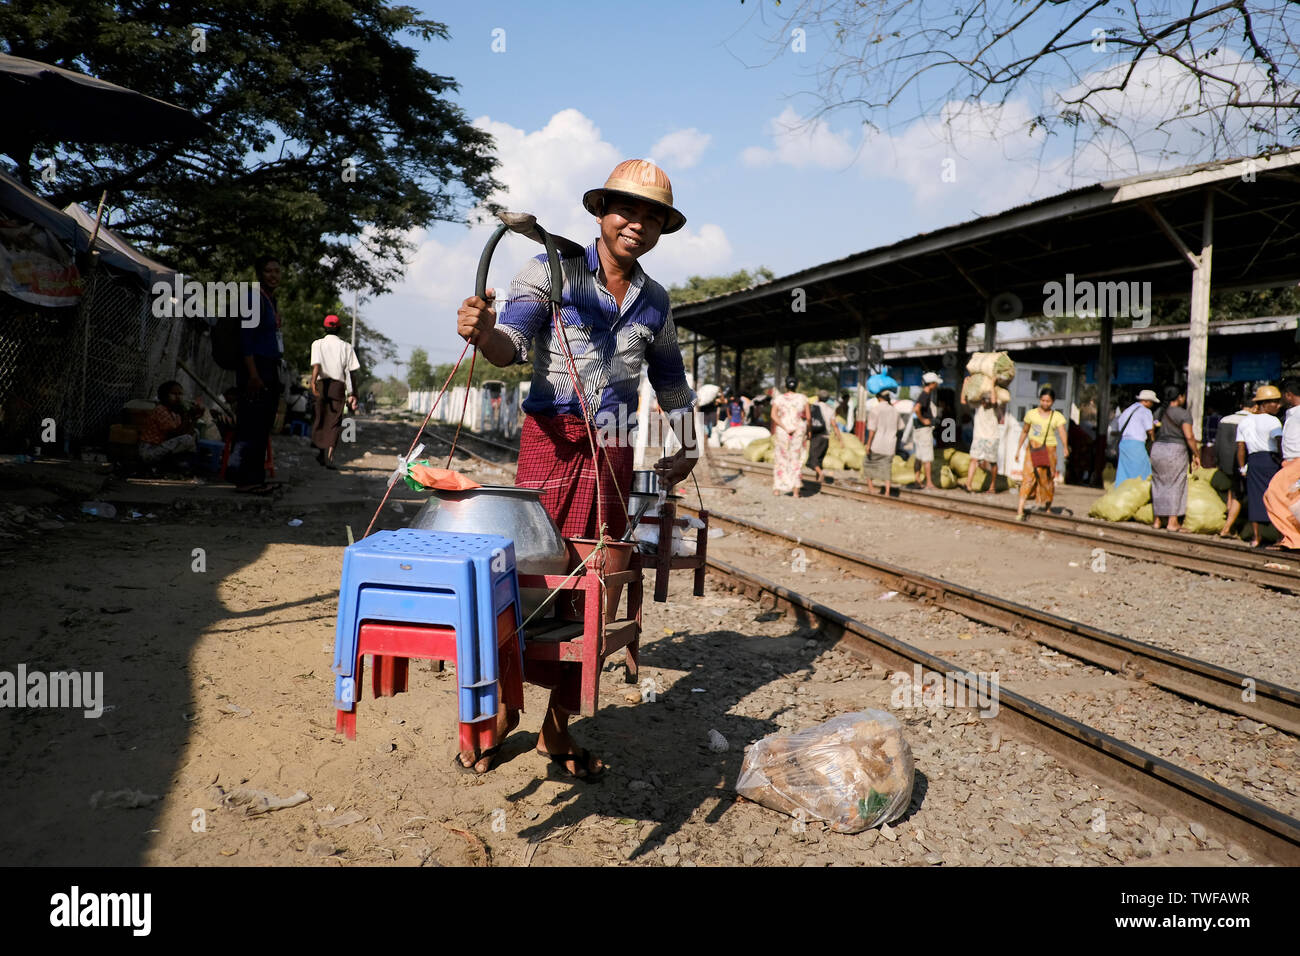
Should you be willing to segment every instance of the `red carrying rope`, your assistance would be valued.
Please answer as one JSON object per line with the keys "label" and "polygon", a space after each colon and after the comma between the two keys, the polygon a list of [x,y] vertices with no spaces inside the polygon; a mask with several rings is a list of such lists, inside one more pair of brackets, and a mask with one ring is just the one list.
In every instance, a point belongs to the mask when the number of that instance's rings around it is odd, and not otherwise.
{"label": "red carrying rope", "polygon": [[[452,370],[431,406],[429,411],[418,430],[405,456],[399,462],[409,459],[414,450],[425,427],[428,423],[451,382],[454,378],[463,360],[465,353],[471,348],[471,344],[468,340]],[[383,507],[397,482],[392,480],[388,486],[362,538],[370,534]],[[472,372],[477,349],[471,359],[470,374],[472,383]],[[462,422],[465,412],[465,406],[462,410]],[[454,454],[455,440],[451,446]],[[466,406],[468,399],[468,387],[467,385]],[[460,430],[458,424],[457,437]]]}

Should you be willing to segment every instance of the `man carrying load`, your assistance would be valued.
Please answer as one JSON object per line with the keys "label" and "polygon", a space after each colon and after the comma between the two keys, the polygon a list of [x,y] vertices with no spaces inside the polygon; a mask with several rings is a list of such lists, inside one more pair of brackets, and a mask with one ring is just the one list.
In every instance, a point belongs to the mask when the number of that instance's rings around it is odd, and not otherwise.
{"label": "man carrying load", "polygon": [[[609,537],[620,538],[625,530],[634,452],[626,434],[609,441],[602,423],[634,420],[640,372],[644,364],[660,405],[681,432],[682,449],[654,466],[665,486],[687,478],[699,458],[693,426],[693,395],[687,383],[666,289],[646,275],[636,260],[654,248],[661,235],[680,230],[686,219],[673,205],[671,183],[662,170],[646,160],[626,160],[614,169],[604,186],[584,193],[583,206],[599,220],[599,237],[579,255],[564,260],[561,317],[568,344],[556,333],[549,301],[550,277],[544,253],[531,260],[513,281],[499,319],[492,307],[496,290],[488,290],[487,300],[471,295],[458,310],[458,333],[497,367],[533,360],[531,393],[522,407],[527,416],[521,436],[516,485],[542,489],[542,504],[566,537],[598,537],[597,500]],[[536,749],[574,778],[589,780],[603,773],[604,763],[575,745],[566,728],[571,714],[579,710],[579,665],[529,661],[525,678],[553,690]],[[460,754],[461,765],[478,773],[489,770],[494,752]],[[519,713],[503,710],[498,719],[499,741],[518,724]],[[588,425],[595,434],[600,455],[592,456]],[[579,381],[575,382],[568,368],[571,359]]]}

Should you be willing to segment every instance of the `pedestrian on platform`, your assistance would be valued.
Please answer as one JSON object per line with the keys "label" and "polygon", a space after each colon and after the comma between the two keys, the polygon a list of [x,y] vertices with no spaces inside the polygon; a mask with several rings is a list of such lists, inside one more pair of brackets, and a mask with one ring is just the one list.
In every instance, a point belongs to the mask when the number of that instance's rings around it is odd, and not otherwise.
{"label": "pedestrian on platform", "polygon": [[360,368],[360,363],[351,345],[340,338],[337,333],[340,323],[339,316],[330,314],[323,319],[324,335],[313,342],[311,349],[312,369],[310,387],[316,401],[312,433],[312,445],[318,449],[317,462],[329,470],[338,470],[333,459],[341,435],[343,414],[349,402],[355,412],[356,402],[351,373]]}
{"label": "pedestrian on platform", "polygon": [[[644,273],[637,260],[655,247],[661,235],[676,232],[686,219],[674,206],[671,183],[661,169],[646,160],[626,160],[614,169],[604,186],[585,192],[582,205],[598,219],[599,237],[580,254],[563,260],[562,327],[568,338],[557,334],[549,300],[551,280],[545,253],[532,259],[513,281],[498,322],[490,289],[486,300],[472,295],[458,311],[458,332],[497,367],[533,360],[531,391],[522,408],[527,415],[521,436],[516,485],[542,489],[542,504],[566,537],[623,537],[634,454],[625,434],[603,444],[601,422],[635,420],[640,374],[644,366],[661,408],[680,423],[683,448],[654,465],[665,488],[686,479],[698,460],[692,401],[666,290]],[[525,677],[552,691],[536,749],[572,777],[588,781],[603,774],[604,763],[574,742],[568,730],[569,716],[580,709],[580,665],[567,662],[527,662]],[[467,771],[486,773],[496,753],[461,752],[457,760]],[[502,708],[497,720],[500,741],[518,724],[519,714]],[[597,526],[597,502],[606,526]],[[577,382],[571,377],[569,362],[576,368]],[[594,431],[597,453],[590,448]]]}
{"label": "pedestrian on platform", "polygon": [[892,462],[896,450],[898,437],[899,414],[893,403],[893,393],[886,390],[879,393],[878,400],[867,410],[866,425],[867,430],[866,445],[868,450],[863,463],[863,471],[869,492],[875,493],[874,481],[882,481],[883,493],[887,496],[891,493],[892,481]]}
{"label": "pedestrian on platform", "polygon": [[1281,535],[1281,541],[1269,549],[1300,551],[1300,379],[1287,379],[1281,387],[1283,403],[1287,407],[1281,437],[1282,466],[1271,481],[1264,495],[1265,508],[1271,522]]}
{"label": "pedestrian on platform", "polygon": [[1065,416],[1053,408],[1055,396],[1054,390],[1049,386],[1040,389],[1040,404],[1026,413],[1023,429],[1015,453],[1019,460],[1027,438],[1029,442],[1029,454],[1023,465],[1016,519],[1024,522],[1026,504],[1031,496],[1036,495],[1040,511],[1046,512],[1050,509],[1054,496],[1058,440],[1064,456],[1069,455],[1066,421]]}
{"label": "pedestrian on platform", "polygon": [[1151,450],[1153,525],[1156,530],[1162,528],[1162,518],[1166,522],[1169,531],[1181,531],[1181,521],[1187,510],[1188,492],[1188,477],[1200,457],[1199,445],[1195,437],[1190,414],[1187,410],[1185,389],[1175,386],[1167,386],[1164,393],[1165,403]]}
{"label": "pedestrian on platform", "polygon": [[1246,498],[1246,480],[1237,463],[1236,435],[1238,426],[1256,410],[1256,405],[1251,401],[1232,414],[1222,417],[1217,424],[1214,445],[1218,471],[1230,480],[1225,523],[1218,536],[1225,539],[1231,537]]}
{"label": "pedestrian on platform", "polygon": [[793,377],[786,379],[784,392],[777,393],[772,400],[771,417],[774,460],[773,481],[773,495],[792,494],[797,498],[801,496],[802,482],[802,467],[805,454],[808,450],[810,410],[807,397],[796,391],[797,381]]}
{"label": "pedestrian on platform", "polygon": [[969,466],[964,488],[969,492],[973,491],[972,482],[980,469],[989,471],[989,483],[984,493],[995,494],[998,468],[998,459],[1005,418],[1006,405],[996,402],[994,386],[990,381],[988,391],[981,395],[974,412]]}
{"label": "pedestrian on platform", "polygon": [[1119,435],[1118,462],[1114,483],[1117,487],[1130,478],[1150,478],[1151,470],[1148,449],[1153,438],[1154,428],[1153,408],[1158,404],[1159,399],[1153,390],[1145,389],[1140,391],[1135,402],[1125,409],[1116,422]]}
{"label": "pedestrian on platform", "polygon": [[818,401],[809,405],[809,448],[807,465],[814,469],[818,483],[824,481],[823,465],[825,456],[833,439],[838,446],[840,442],[838,432],[833,426],[834,413],[828,403],[830,393],[821,389],[818,394]]}
{"label": "pedestrian on platform", "polygon": [[1282,394],[1275,386],[1265,385],[1258,388],[1254,396],[1257,411],[1237,425],[1237,466],[1246,476],[1248,512],[1247,517],[1252,525],[1251,548],[1259,547],[1261,543],[1261,525],[1269,522],[1268,512],[1264,504],[1264,495],[1274,477],[1280,469],[1280,442],[1283,426],[1276,416],[1282,405]]}
{"label": "pedestrian on platform", "polygon": [[913,406],[913,415],[915,422],[912,439],[914,443],[916,460],[921,464],[925,482],[924,487],[928,490],[935,490],[936,486],[932,479],[932,469],[934,458],[934,427],[939,415],[937,391],[942,378],[936,373],[927,371],[922,377],[923,387]]}

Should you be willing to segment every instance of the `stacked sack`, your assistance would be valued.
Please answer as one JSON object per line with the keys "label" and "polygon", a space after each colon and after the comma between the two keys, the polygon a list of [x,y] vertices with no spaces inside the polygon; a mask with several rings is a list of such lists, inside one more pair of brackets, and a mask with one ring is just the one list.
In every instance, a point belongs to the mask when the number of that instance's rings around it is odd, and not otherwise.
{"label": "stacked sack", "polygon": [[[1222,529],[1226,519],[1226,494],[1231,482],[1216,469],[1196,469],[1189,479],[1187,509],[1181,525],[1188,531],[1194,533],[1216,533]],[[1151,479],[1132,478],[1117,487],[1112,487],[1092,505],[1088,516],[1109,521],[1121,521],[1130,520],[1149,525],[1153,524],[1154,514],[1151,499]]]}
{"label": "stacked sack", "polygon": [[993,390],[996,403],[1005,404],[1010,402],[1010,394],[1006,386],[1013,381],[1016,371],[1015,364],[1006,351],[1001,352],[975,352],[967,364],[968,375],[962,386],[962,400],[968,404],[973,404],[979,401],[981,396]]}

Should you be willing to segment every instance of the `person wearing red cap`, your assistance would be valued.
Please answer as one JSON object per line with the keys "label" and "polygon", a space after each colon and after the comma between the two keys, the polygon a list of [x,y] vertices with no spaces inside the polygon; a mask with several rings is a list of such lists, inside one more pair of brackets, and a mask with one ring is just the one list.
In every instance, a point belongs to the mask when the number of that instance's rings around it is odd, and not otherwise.
{"label": "person wearing red cap", "polygon": [[[660,407],[681,428],[682,450],[654,465],[664,486],[688,477],[699,456],[693,426],[694,396],[687,382],[666,290],[646,274],[636,260],[655,247],[661,236],[681,229],[686,219],[673,205],[671,184],[663,171],[646,160],[620,162],[603,186],[585,192],[582,205],[599,221],[599,237],[580,253],[562,260],[563,282],[561,313],[565,337],[556,336],[549,299],[550,277],[544,254],[535,258],[515,277],[499,321],[493,308],[494,292],[465,299],[458,312],[458,333],[497,367],[533,360],[532,385],[523,409],[527,416],[521,436],[516,485],[542,489],[542,503],[565,536],[593,538],[602,531],[617,540],[625,529],[634,455],[624,435],[609,439],[607,424],[635,420],[639,380],[644,366]],[[579,710],[580,669],[576,664],[529,661],[526,679],[553,690],[536,749],[576,779],[593,780],[603,773],[604,763],[574,743],[567,728],[570,715]],[[481,773],[490,768],[493,753],[462,753],[459,760],[466,769]],[[498,725],[500,740],[519,722],[518,712],[502,711]],[[600,448],[598,459],[592,454],[585,415],[591,415]],[[567,364],[571,354],[578,381],[574,383]],[[597,528],[597,500],[606,528]]]}
{"label": "person wearing red cap", "polygon": [[312,343],[311,356],[312,369],[311,390],[316,399],[316,406],[311,443],[318,449],[317,462],[331,470],[338,470],[333,460],[336,447],[340,439],[345,403],[349,402],[354,411],[356,402],[350,373],[361,366],[351,345],[336,335],[340,323],[339,316],[331,314],[325,317],[323,324],[327,334]]}

